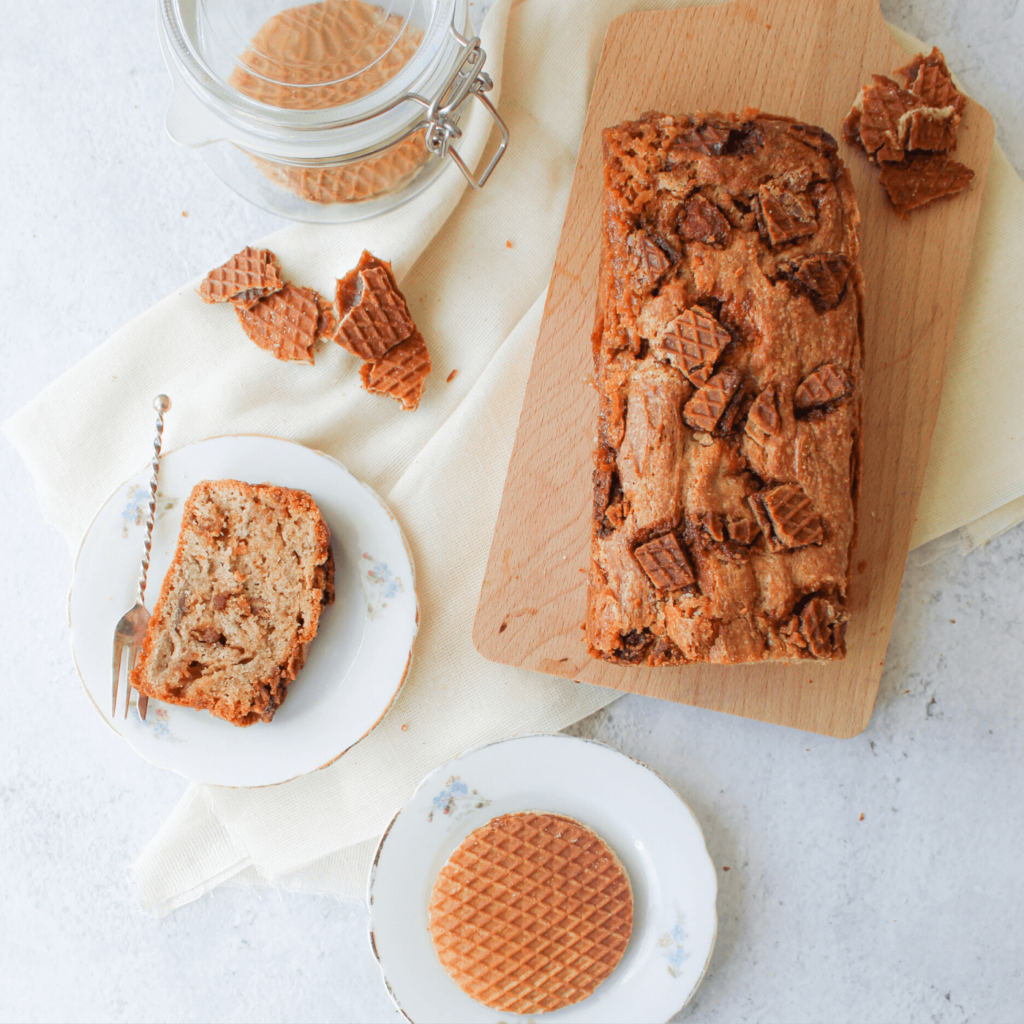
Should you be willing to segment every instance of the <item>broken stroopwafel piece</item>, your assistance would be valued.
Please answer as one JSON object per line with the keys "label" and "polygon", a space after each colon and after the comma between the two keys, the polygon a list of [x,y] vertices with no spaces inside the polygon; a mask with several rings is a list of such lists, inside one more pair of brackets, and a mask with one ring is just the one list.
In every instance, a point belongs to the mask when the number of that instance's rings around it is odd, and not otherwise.
{"label": "broken stroopwafel piece", "polygon": [[314,364],[313,347],[318,337],[318,330],[322,313],[318,303],[319,295],[314,289],[295,286],[289,283],[273,294],[256,302],[251,308],[236,308],[236,314],[247,336],[258,346],[283,361],[303,361]]}
{"label": "broken stroopwafel piece", "polygon": [[431,369],[430,357],[425,343],[419,332],[415,330],[412,335],[389,350],[378,360],[365,362],[360,369],[360,377],[364,388],[369,392],[389,396],[399,401],[406,410],[413,411],[417,408],[422,394],[424,381]]}
{"label": "broken stroopwafel piece", "polygon": [[676,366],[684,373],[695,387],[699,387],[710,378],[716,361],[725,347],[731,341],[731,336],[711,314],[698,305],[693,305],[667,325],[658,343],[667,361]]}
{"label": "broken stroopwafel piece", "polygon": [[379,359],[391,348],[411,335],[415,328],[404,297],[398,287],[389,262],[381,260],[365,250],[356,267],[337,282],[336,297],[340,321],[334,337],[335,341],[350,352],[366,360]]}
{"label": "broken stroopwafel piece", "polygon": [[236,306],[248,308],[260,300],[282,289],[284,282],[276,256],[268,250],[247,247],[220,266],[210,271],[200,286],[199,295],[205,303],[230,302]]}
{"label": "broken stroopwafel piece", "polygon": [[389,261],[382,260],[364,250],[356,267],[337,282],[336,303],[340,319],[332,339],[348,351],[364,360],[360,373],[362,385],[367,391],[395,398],[407,410],[415,410],[421,398],[425,379],[432,367],[424,339],[414,324],[404,296],[398,286]]}
{"label": "broken stroopwafel piece", "polygon": [[540,1014],[574,1004],[588,997],[614,971],[625,951],[633,926],[633,899],[628,876],[615,854],[597,834],[568,817],[553,814],[526,812],[499,816],[470,834],[449,858],[434,883],[429,905],[429,929],[434,948],[446,971],[464,992],[483,1004],[505,1013]]}
{"label": "broken stroopwafel piece", "polygon": [[954,195],[966,188],[974,178],[973,170],[943,154],[915,154],[902,163],[885,166],[879,178],[897,214],[904,218],[911,211],[938,199]]}
{"label": "broken stroopwafel piece", "polygon": [[845,141],[864,150],[870,160],[881,165],[880,180],[897,215],[905,219],[910,212],[942,198],[954,195],[967,188],[974,176],[971,169],[951,159],[947,154],[957,147],[956,131],[967,101],[955,87],[941,51],[934,47],[929,55],[917,54],[909,64],[896,71],[907,81],[905,89],[886,76],[872,75],[873,84],[862,88],[842,126]]}

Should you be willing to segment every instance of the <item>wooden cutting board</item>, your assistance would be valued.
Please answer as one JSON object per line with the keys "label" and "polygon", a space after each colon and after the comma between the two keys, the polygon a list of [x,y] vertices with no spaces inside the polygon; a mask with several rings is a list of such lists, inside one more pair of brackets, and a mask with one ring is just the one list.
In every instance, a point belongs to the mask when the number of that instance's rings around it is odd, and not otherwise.
{"label": "wooden cutting board", "polygon": [[583,640],[592,497],[591,475],[597,411],[590,338],[596,305],[602,183],[600,130],[648,111],[740,110],[748,105],[823,126],[840,140],[842,119],[871,73],[891,74],[910,59],[892,40],[874,0],[737,0],[720,6],[627,14],[612,22],[605,39],[474,627],[474,644],[486,658],[515,666],[839,737],[854,736],[866,727],[877,695],[965,280],[994,136],[993,120],[981,106],[968,102],[959,131],[957,158],[976,171],[969,191],[899,221],[863,154],[840,142],[840,155],[850,168],[863,218],[861,233],[865,294],[864,462],[845,661],[791,665],[644,667],[618,666],[589,658]]}

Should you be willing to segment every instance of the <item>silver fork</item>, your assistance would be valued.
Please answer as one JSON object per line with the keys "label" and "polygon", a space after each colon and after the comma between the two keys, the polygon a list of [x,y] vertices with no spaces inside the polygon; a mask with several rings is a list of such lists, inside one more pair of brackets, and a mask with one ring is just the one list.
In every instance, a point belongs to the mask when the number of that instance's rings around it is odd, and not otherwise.
{"label": "silver fork", "polygon": [[[136,604],[122,616],[115,629],[113,650],[112,717],[116,715],[120,670],[123,652],[127,648],[127,672],[131,671],[135,666],[143,644],[150,616],[144,604],[145,593],[155,515],[157,487],[163,428],[163,415],[171,407],[170,399],[162,394],[156,397],[153,404],[157,412],[156,429],[144,550],[138,587]],[[145,721],[148,708],[148,696],[139,694],[138,711],[141,718]],[[132,689],[130,680],[126,678],[126,692],[124,714],[127,719]]]}

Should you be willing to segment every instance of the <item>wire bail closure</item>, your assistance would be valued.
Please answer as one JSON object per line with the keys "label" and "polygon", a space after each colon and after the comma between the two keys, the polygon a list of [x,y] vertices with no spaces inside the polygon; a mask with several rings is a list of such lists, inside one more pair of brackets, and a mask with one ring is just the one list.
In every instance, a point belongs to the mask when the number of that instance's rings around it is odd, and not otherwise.
{"label": "wire bail closure", "polygon": [[[441,158],[448,156],[452,158],[472,188],[479,189],[485,184],[506,150],[509,140],[508,128],[494,106],[484,94],[493,88],[493,80],[482,70],[487,56],[480,44],[480,38],[465,39],[452,25],[450,32],[466,51],[461,62],[432,103],[412,93],[407,98],[420,102],[427,108],[426,118],[416,128],[425,127],[425,143],[428,151]],[[455,111],[469,95],[475,96],[485,107],[501,130],[503,140],[482,175],[475,179],[471,171],[452,144],[463,136],[458,124],[459,116]]]}

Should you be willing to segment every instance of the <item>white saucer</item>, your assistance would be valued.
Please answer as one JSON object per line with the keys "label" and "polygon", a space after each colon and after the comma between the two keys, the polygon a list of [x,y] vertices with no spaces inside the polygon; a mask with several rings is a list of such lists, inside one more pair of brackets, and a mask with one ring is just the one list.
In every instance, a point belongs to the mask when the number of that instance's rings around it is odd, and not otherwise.
{"label": "white saucer", "polygon": [[[397,1009],[417,1024],[523,1020],[607,1022],[666,1022],[691,999],[708,967],[717,931],[717,876],[698,823],[683,800],[652,770],[602,743],[559,735],[522,737],[477,748],[431,772],[389,825],[380,842],[368,882],[371,945]],[[462,992],[441,966],[428,933],[428,900],[435,878],[450,855],[469,833],[498,815],[521,811],[544,811],[566,815],[591,828],[611,846],[627,870],[634,897],[634,927],[626,952],[613,974],[589,997],[574,1005],[529,1019],[487,1008]]]}
{"label": "white saucer", "polygon": [[142,553],[149,488],[149,467],[125,482],[96,515],[79,552],[68,606],[75,660],[86,689],[103,718],[146,760],[197,781],[228,786],[261,786],[282,782],[331,763],[375,727],[393,702],[408,670],[419,622],[411,556],[397,521],[378,496],[329,456],[294,443],[268,436],[215,437],[165,454],[161,459],[157,508],[146,602],[151,610],[176,547],[183,505],[193,486],[201,480],[230,478],[302,489],[312,494],[329,526],[336,565],[336,602],[324,612],[306,663],[272,722],[240,728],[202,711],[150,701],[146,723],[137,716],[134,693],[128,719],[123,718],[124,678],[121,684],[117,717],[110,718],[112,639],[117,620],[133,604]]}

